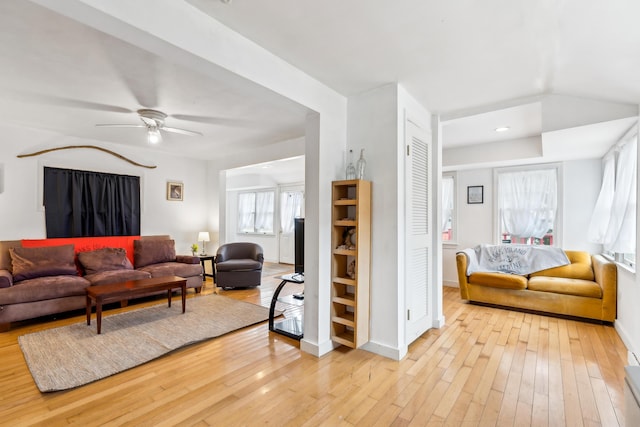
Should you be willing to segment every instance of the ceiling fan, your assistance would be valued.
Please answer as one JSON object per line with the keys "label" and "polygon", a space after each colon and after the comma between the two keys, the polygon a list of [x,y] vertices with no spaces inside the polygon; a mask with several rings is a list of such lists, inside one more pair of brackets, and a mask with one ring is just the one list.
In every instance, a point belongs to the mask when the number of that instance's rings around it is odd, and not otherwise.
{"label": "ceiling fan", "polygon": [[192,136],[202,136],[202,133],[194,131],[164,126],[164,120],[169,116],[161,111],[150,109],[139,109],[137,112],[143,124],[136,125],[132,124],[97,124],[98,127],[126,127],[147,128],[147,139],[150,144],[156,144],[162,141],[162,136],[160,131],[163,131],[175,133]]}

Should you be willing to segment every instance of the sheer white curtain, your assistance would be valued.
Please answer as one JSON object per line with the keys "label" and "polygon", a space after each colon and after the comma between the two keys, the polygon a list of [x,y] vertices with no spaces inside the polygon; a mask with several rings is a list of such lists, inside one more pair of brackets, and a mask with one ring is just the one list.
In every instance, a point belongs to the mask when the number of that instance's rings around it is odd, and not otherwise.
{"label": "sheer white curtain", "polygon": [[447,231],[449,221],[453,212],[454,206],[454,181],[453,177],[449,176],[445,176],[442,180],[442,225],[442,232]]}
{"label": "sheer white curtain", "polygon": [[506,232],[516,237],[527,238],[531,237],[538,238],[544,237],[548,230],[553,229],[557,207],[557,172],[555,168],[550,169],[510,172],[501,172],[498,176],[499,212]]}
{"label": "sheer white curtain", "polygon": [[588,237],[591,242],[603,244],[605,241],[605,237],[611,217],[611,211],[615,189],[615,153],[611,153],[603,159],[603,177],[600,191],[588,229]]}
{"label": "sheer white curtain", "polygon": [[238,196],[238,230],[241,232],[254,232],[255,199],[256,193],[240,193]]}
{"label": "sheer white curtain", "polygon": [[274,205],[275,192],[260,192],[256,193],[256,202],[255,231],[262,233],[273,233]]}
{"label": "sheer white curtain", "polygon": [[281,209],[280,214],[282,233],[294,233],[294,218],[301,216],[301,212],[303,197],[303,193],[300,191],[286,191],[281,194]]}
{"label": "sheer white curtain", "polygon": [[618,155],[616,177],[615,190],[612,203],[611,215],[603,243],[605,248],[614,252],[623,253],[635,252],[636,238],[636,228],[635,224],[636,218],[636,202],[637,136],[634,136],[632,140],[626,143],[622,146]]}

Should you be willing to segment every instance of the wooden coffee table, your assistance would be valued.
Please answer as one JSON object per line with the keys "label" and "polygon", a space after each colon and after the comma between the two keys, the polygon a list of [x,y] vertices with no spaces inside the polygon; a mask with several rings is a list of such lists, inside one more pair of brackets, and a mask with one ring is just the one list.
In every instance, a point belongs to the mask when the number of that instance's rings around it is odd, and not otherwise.
{"label": "wooden coffee table", "polygon": [[166,290],[168,298],[168,307],[171,307],[172,293],[173,289],[181,289],[182,303],[182,313],[185,313],[186,307],[186,279],[176,276],[168,276],[154,278],[135,280],[104,285],[89,286],[86,290],[86,307],[87,325],[90,325],[92,301],[95,301],[97,325],[97,333],[101,334],[102,308],[103,304],[113,302],[132,299],[139,296],[143,296],[155,291],[159,291]]}

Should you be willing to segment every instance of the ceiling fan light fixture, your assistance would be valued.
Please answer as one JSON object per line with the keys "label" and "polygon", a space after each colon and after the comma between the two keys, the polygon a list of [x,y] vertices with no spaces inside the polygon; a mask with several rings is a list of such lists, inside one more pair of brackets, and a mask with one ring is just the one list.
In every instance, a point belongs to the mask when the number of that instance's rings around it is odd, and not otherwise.
{"label": "ceiling fan light fixture", "polygon": [[163,121],[167,118],[167,114],[157,110],[149,109],[139,109],[137,112],[142,123],[137,125],[129,124],[98,124],[95,126],[106,127],[120,127],[147,128],[147,142],[152,145],[160,143],[163,139],[161,133],[161,131],[191,136],[203,136],[201,132],[165,126]]}
{"label": "ceiling fan light fixture", "polygon": [[161,142],[162,138],[160,131],[157,127],[150,127],[148,128],[147,139],[148,143],[153,145],[157,144]]}

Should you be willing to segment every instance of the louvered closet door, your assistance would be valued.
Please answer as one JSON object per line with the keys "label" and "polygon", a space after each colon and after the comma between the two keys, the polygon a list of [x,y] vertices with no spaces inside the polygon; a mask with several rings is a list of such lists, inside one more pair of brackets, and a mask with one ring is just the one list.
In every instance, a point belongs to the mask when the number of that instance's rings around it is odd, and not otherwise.
{"label": "louvered closet door", "polygon": [[432,282],[431,253],[432,247],[430,230],[431,204],[429,174],[430,160],[430,138],[427,132],[407,120],[406,125],[406,190],[407,207],[406,212],[406,250],[405,254],[406,292],[406,309],[405,318],[406,322],[407,343],[410,343],[431,327],[430,298],[432,294]]}

